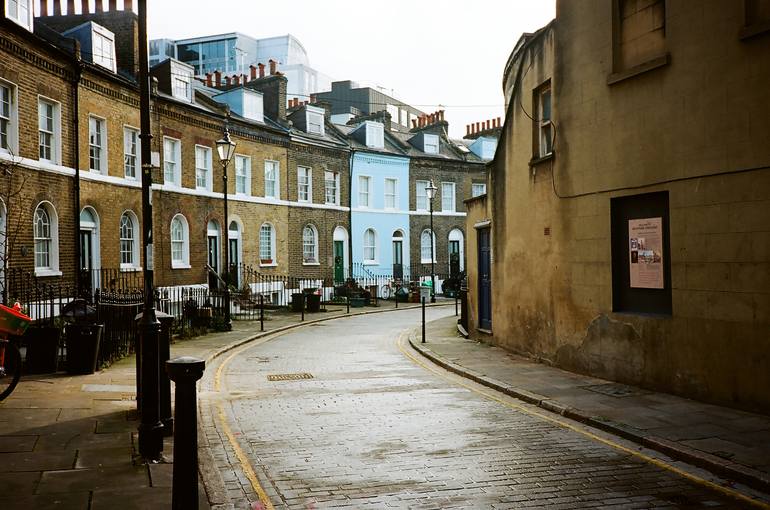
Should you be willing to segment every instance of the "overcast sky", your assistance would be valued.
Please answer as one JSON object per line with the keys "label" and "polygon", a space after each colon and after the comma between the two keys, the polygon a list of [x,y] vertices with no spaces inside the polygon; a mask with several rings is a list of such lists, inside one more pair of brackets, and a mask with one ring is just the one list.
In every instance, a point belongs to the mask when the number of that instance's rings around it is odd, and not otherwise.
{"label": "overcast sky", "polygon": [[382,86],[385,92],[428,113],[444,107],[451,137],[463,137],[466,124],[503,115],[502,71],[513,46],[523,32],[532,32],[549,22],[555,15],[554,0],[385,0],[296,0],[284,2],[245,0],[148,0],[148,37],[177,39],[237,31],[258,38],[290,33],[299,39],[307,50],[311,66],[337,80],[350,79],[368,85]]}

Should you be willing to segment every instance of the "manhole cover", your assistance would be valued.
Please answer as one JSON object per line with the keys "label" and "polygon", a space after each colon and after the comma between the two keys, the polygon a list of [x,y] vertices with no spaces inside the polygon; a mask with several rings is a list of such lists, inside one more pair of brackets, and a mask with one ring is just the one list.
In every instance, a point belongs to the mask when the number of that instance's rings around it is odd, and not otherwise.
{"label": "manhole cover", "polygon": [[584,388],[591,391],[609,396],[621,398],[625,397],[643,395],[650,392],[637,388],[617,383],[609,383],[607,384],[602,384],[586,386]]}
{"label": "manhole cover", "polygon": [[291,374],[272,374],[267,376],[268,381],[283,381],[304,380],[311,379],[314,377],[308,373],[293,373]]}

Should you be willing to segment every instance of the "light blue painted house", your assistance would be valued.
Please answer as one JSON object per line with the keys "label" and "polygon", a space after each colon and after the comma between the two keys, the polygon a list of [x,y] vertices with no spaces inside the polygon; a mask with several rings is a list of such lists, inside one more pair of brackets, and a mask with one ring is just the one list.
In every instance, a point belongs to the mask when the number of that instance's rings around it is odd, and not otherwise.
{"label": "light blue painted house", "polygon": [[369,120],[365,120],[358,125],[345,127],[353,151],[351,165],[351,237],[353,273],[356,277],[394,276],[400,278],[409,266],[409,160],[399,142],[390,135],[385,124]]}

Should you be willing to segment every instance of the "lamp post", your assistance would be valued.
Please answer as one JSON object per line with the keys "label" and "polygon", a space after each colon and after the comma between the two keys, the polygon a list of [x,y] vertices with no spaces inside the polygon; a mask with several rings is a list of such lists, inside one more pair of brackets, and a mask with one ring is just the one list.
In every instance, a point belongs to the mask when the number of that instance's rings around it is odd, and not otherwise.
{"label": "lamp post", "polygon": [[430,204],[430,231],[431,253],[431,303],[435,303],[435,278],[434,263],[435,257],[434,250],[435,252],[434,241],[435,237],[433,223],[433,201],[436,194],[437,188],[431,179],[426,187],[426,194]]}
{"label": "lamp post", "polygon": [[224,328],[229,331],[232,327],[230,312],[230,301],[229,278],[230,269],[229,244],[228,196],[228,176],[227,169],[234,152],[236,144],[230,138],[229,130],[225,126],[223,139],[216,141],[218,155],[223,168],[222,178],[223,180],[224,214],[225,264],[225,276],[224,280],[225,286],[225,305]]}

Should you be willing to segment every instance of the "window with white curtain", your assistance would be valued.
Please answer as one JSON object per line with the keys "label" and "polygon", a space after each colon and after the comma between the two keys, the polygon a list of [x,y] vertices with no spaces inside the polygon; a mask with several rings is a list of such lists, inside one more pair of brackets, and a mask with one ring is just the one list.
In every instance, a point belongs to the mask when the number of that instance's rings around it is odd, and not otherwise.
{"label": "window with white curtain", "polygon": [[[431,261],[435,262],[435,234],[432,234],[430,230],[426,229],[421,233],[420,242],[421,263],[431,263]],[[430,242],[433,241],[433,244]]]}
{"label": "window with white curtain", "polygon": [[182,214],[178,214],[172,219],[171,226],[171,250],[172,268],[189,268],[189,227],[186,219]]}
{"label": "window with white curtain", "polygon": [[235,190],[236,194],[247,195],[251,195],[251,158],[246,156],[239,155],[235,155]]}
{"label": "window with white curtain", "polygon": [[210,148],[198,145],[195,145],[195,152],[196,178],[196,188],[198,189],[211,191],[213,183],[211,166],[212,168],[212,153]]}
{"label": "window with white curtain", "polygon": [[298,169],[298,201],[303,202],[312,202],[312,170],[309,168],[300,166]]}
{"label": "window with white curtain", "polygon": [[358,183],[358,207],[370,207],[370,195],[371,177],[367,176],[359,176]]}
{"label": "window with white curtain", "polygon": [[376,233],[372,228],[365,230],[363,237],[363,259],[364,263],[372,263],[376,262],[376,255],[377,251],[376,242]]}
{"label": "window with white curtain", "polygon": [[451,182],[442,182],[441,192],[442,210],[444,212],[455,212],[456,207],[455,202],[455,183]]}
{"label": "window with white curtain", "polygon": [[260,242],[259,247],[260,265],[273,265],[276,263],[275,256],[275,228],[269,223],[263,223],[260,229]]}
{"label": "window with white curtain", "polygon": [[384,181],[384,208],[392,210],[396,209],[397,203],[397,180],[393,178],[386,178]]}
{"label": "window with white curtain", "polygon": [[303,230],[303,264],[318,264],[318,236],[316,228],[311,225],[307,225]]}
{"label": "window with white curtain", "polygon": [[427,211],[429,206],[426,189],[429,183],[428,181],[421,180],[417,180],[415,184],[416,210],[419,211]]}
{"label": "window with white curtain", "polygon": [[265,183],[265,197],[268,198],[279,199],[279,162],[276,161],[266,160],[264,168],[265,170],[265,175],[264,179]]}
{"label": "window with white curtain", "polygon": [[138,222],[136,217],[131,211],[125,211],[121,217],[119,229],[120,237],[120,264],[121,268],[135,268],[139,265],[138,246]]}

